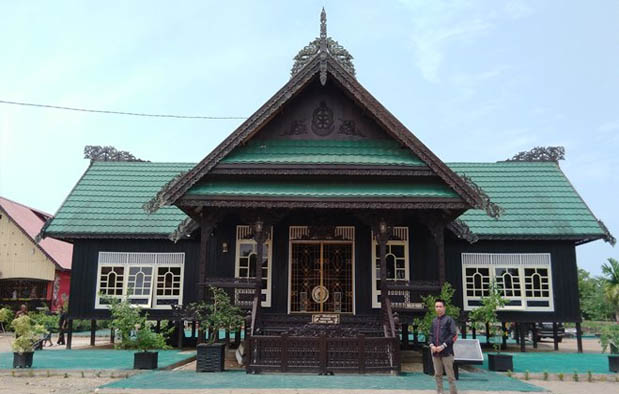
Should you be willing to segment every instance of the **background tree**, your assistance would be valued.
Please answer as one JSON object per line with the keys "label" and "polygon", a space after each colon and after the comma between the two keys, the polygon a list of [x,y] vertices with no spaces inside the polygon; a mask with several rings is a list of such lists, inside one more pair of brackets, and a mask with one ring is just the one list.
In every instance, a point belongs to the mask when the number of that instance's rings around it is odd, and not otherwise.
{"label": "background tree", "polygon": [[610,320],[615,318],[615,309],[611,304],[607,302],[604,292],[605,279],[598,277],[591,277],[590,273],[583,269],[579,269],[578,272],[579,299],[580,299],[581,312],[583,320],[590,320],[595,321]]}
{"label": "background tree", "polygon": [[610,304],[614,307],[615,311],[615,320],[619,323],[619,262],[613,258],[608,258],[608,263],[602,264],[602,273],[605,281],[604,288],[604,293],[606,297]]}

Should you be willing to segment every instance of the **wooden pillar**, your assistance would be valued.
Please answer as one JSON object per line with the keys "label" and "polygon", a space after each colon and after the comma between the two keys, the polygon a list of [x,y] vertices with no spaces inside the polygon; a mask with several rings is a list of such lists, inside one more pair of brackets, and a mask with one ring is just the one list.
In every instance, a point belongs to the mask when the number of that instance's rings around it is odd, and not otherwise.
{"label": "wooden pillar", "polygon": [[204,338],[205,332],[201,325],[200,325],[198,329],[197,345],[198,344],[200,344],[204,342]]}
{"label": "wooden pillar", "polygon": [[408,328],[408,324],[406,323],[402,323],[401,327],[402,343],[402,349],[408,349],[409,347],[409,341]]}
{"label": "wooden pillar", "polygon": [[253,238],[256,243],[256,254],[257,258],[256,263],[256,271],[255,286],[252,322],[253,320],[252,329],[252,336],[254,333],[259,323],[261,312],[262,290],[262,273],[264,260],[263,256],[264,252],[264,246],[267,236],[267,232],[264,231],[264,223],[259,217],[253,225]]}
{"label": "wooden pillar", "polygon": [[486,337],[486,344],[489,345],[490,345],[490,326],[488,322],[485,323]]}
{"label": "wooden pillar", "polygon": [[531,335],[532,339],[533,347],[535,350],[538,346],[537,341],[537,326],[535,322],[531,324]]}
{"label": "wooden pillar", "polygon": [[191,325],[191,338],[195,338],[196,332],[196,321],[194,320],[192,320]]}
{"label": "wooden pillar", "polygon": [[520,329],[519,331],[520,326],[519,323],[514,323],[513,330],[513,334],[515,338],[516,343],[519,344],[520,344]]}
{"label": "wooden pillar", "polygon": [[115,343],[115,330],[114,328],[110,328],[110,343],[113,344]]}
{"label": "wooden pillar", "polygon": [[179,320],[177,323],[177,347],[180,349],[182,349],[183,345],[184,331],[184,324],[182,320]]}
{"label": "wooden pillar", "polygon": [[461,335],[462,339],[467,339],[467,327],[466,322],[463,322],[461,325]]}
{"label": "wooden pillar", "polygon": [[[417,346],[419,343],[419,332],[418,327],[419,326],[415,325],[413,327],[413,342],[414,346]],[[427,342],[427,339],[426,340]]]}
{"label": "wooden pillar", "polygon": [[160,333],[161,331],[161,320],[157,320],[156,322],[155,331],[156,333]]}
{"label": "wooden pillar", "polygon": [[96,326],[96,320],[91,320],[90,339],[90,346],[95,346],[95,342]]}
{"label": "wooden pillar", "polygon": [[475,325],[473,325],[471,330],[472,332],[472,339],[476,339],[476,329]]}
{"label": "wooden pillar", "polygon": [[527,324],[520,322],[522,323],[518,323],[520,342],[520,351],[522,352],[526,352],[526,346],[525,348],[526,341],[525,341],[527,329],[528,329]]}
{"label": "wooden pillar", "polygon": [[201,283],[204,283],[206,281],[207,275],[208,246],[211,232],[212,232],[212,228],[207,221],[206,217],[201,213],[200,220],[200,227],[201,231],[200,240],[200,250],[199,273],[196,279],[198,294],[198,300],[205,300],[205,285]]}
{"label": "wooden pillar", "polygon": [[559,350],[558,331],[558,327],[557,322],[553,322],[553,339],[554,351],[558,351]]}
{"label": "wooden pillar", "polygon": [[501,322],[502,339],[502,343],[501,347],[502,349],[506,349],[507,346],[508,332],[505,322]]}
{"label": "wooden pillar", "polygon": [[434,222],[427,225],[430,231],[435,243],[437,255],[437,260],[438,276],[440,285],[442,286],[446,280],[446,265],[445,258],[444,237],[444,233],[445,227],[443,223],[438,222]]}
{"label": "wooden pillar", "polygon": [[577,343],[578,353],[583,353],[582,335],[581,324],[580,322],[576,322],[576,331]]}
{"label": "wooden pillar", "polygon": [[235,348],[237,348],[240,346],[241,338],[241,329],[239,328],[235,331],[235,335],[234,344]]}
{"label": "wooden pillar", "polygon": [[73,327],[73,321],[74,320],[70,319],[68,321],[68,328],[66,344],[66,349],[69,349],[69,351],[72,347],[72,343]]}

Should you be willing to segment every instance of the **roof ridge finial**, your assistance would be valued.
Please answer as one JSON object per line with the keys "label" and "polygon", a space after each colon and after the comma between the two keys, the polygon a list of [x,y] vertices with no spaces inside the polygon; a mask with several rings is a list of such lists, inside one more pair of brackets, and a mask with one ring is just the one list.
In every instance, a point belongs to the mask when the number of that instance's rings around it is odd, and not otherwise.
{"label": "roof ridge finial", "polygon": [[326,39],[327,37],[327,33],[326,16],[326,12],[324,7],[323,7],[321,12],[320,21],[321,22],[320,29],[320,38],[322,39]]}
{"label": "roof ridge finial", "polygon": [[327,66],[329,55],[336,61],[349,73],[354,77],[355,71],[352,61],[353,58],[348,51],[341,46],[338,42],[327,36],[327,20],[325,8],[323,6],[320,16],[320,36],[316,38],[303,48],[298,53],[294,58],[295,62],[291,71],[291,77],[296,74],[307,64],[318,55],[320,62],[319,68],[321,85],[325,85],[327,78]]}

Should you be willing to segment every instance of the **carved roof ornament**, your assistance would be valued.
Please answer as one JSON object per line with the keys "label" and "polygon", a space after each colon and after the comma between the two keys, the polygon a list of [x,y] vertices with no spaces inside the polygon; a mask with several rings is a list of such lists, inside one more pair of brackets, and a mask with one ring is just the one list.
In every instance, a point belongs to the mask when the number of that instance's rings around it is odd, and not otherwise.
{"label": "carved roof ornament", "polygon": [[296,74],[317,55],[320,59],[320,81],[323,86],[326,84],[327,76],[327,59],[329,54],[348,72],[354,77],[355,75],[355,69],[352,62],[353,56],[342,46],[338,42],[327,36],[326,13],[323,6],[320,19],[321,21],[320,32],[320,36],[315,39],[302,49],[299,52],[294,58],[295,62],[291,71],[291,77]]}

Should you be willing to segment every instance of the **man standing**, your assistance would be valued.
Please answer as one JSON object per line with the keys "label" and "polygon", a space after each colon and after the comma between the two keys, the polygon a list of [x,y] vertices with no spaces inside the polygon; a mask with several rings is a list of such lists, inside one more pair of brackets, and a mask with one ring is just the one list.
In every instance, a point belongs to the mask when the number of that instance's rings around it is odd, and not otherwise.
{"label": "man standing", "polygon": [[450,394],[457,394],[457,389],[455,383],[455,377],[453,368],[454,356],[453,347],[454,339],[457,334],[456,324],[452,317],[445,315],[445,301],[439,298],[435,302],[435,309],[437,317],[433,319],[430,334],[430,346],[435,374],[434,373],[438,393],[443,393],[443,383],[442,376],[445,371],[449,382]]}

